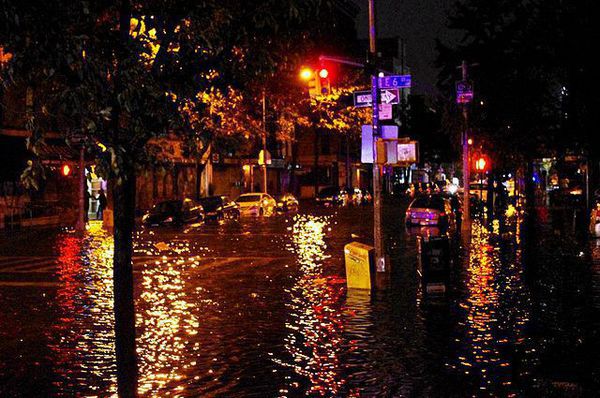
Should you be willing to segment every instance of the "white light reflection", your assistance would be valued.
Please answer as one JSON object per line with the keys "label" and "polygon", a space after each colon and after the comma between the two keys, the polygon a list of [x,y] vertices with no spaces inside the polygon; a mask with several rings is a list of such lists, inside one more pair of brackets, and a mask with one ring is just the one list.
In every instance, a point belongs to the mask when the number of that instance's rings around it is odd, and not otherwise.
{"label": "white light reflection", "polygon": [[[329,223],[327,218],[307,215],[297,215],[294,220],[291,251],[296,255],[300,270],[300,275],[295,284],[288,292],[292,298],[287,305],[290,313],[286,326],[289,332],[285,339],[285,347],[291,359],[273,359],[276,363],[293,369],[296,373],[305,377],[309,383],[307,394],[322,395],[329,394],[336,395],[345,382],[340,375],[341,368],[339,357],[343,328],[343,314],[340,309],[344,290],[338,285],[344,282],[338,278],[327,277],[323,271],[323,261],[328,257],[325,253],[327,248],[324,238]],[[298,383],[289,381],[287,388],[280,390],[281,396],[293,395],[297,393]]]}

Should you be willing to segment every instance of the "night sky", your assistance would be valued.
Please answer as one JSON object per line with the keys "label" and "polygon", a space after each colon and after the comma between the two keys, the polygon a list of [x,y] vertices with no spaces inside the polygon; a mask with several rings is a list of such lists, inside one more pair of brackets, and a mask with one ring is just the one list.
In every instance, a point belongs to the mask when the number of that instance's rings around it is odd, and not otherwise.
{"label": "night sky", "polygon": [[[437,69],[433,66],[436,56],[435,39],[439,38],[446,43],[457,40],[457,34],[446,27],[447,10],[456,0],[376,0],[377,24],[377,33],[378,37],[400,36],[406,39],[407,63],[412,70],[413,80],[426,86],[435,86],[437,78]],[[362,9],[357,19],[357,33],[360,38],[368,37],[368,0],[352,0]],[[416,88],[417,92],[429,91]]]}

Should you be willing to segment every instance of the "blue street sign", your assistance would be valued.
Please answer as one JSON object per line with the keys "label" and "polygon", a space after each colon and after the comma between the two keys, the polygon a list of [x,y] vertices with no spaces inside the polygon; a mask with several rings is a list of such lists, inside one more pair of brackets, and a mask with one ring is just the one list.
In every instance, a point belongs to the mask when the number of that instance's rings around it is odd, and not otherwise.
{"label": "blue street sign", "polygon": [[460,81],[456,83],[456,99],[457,103],[468,103],[472,101],[473,97],[473,86],[471,82],[467,81]]}
{"label": "blue street sign", "polygon": [[392,76],[384,76],[378,78],[378,86],[383,89],[398,88],[407,88],[411,87],[411,75],[394,75]]}
{"label": "blue street sign", "polygon": [[379,88],[378,79],[375,75],[372,78],[372,86],[371,90],[372,100],[372,116],[373,136],[378,138],[379,134],[379,103],[378,92]]}

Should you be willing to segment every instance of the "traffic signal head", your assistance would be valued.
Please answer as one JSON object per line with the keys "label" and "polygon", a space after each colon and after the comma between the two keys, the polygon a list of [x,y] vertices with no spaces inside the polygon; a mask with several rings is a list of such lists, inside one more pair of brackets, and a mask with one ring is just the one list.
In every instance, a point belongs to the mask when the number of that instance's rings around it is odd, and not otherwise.
{"label": "traffic signal head", "polygon": [[309,95],[312,99],[318,97],[322,95],[321,78],[318,72],[313,70],[313,68],[305,67],[301,69],[299,75],[301,80],[306,81],[308,85]]}
{"label": "traffic signal head", "polygon": [[331,91],[330,76],[329,70],[325,68],[321,68],[318,73],[319,76],[318,81],[319,79],[320,91],[320,95],[325,96],[329,95]]}
{"label": "traffic signal head", "polygon": [[61,168],[61,173],[62,171],[63,176],[69,176],[71,172],[71,168],[68,164],[64,164]]}
{"label": "traffic signal head", "polygon": [[478,171],[484,171],[486,170],[488,165],[488,161],[483,157],[480,157],[476,160],[475,165],[475,169]]}

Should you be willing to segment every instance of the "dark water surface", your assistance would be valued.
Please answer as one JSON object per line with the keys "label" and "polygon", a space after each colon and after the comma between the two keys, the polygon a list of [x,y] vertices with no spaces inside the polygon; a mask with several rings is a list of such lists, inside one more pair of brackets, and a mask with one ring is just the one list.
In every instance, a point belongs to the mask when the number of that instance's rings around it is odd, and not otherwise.
{"label": "dark water surface", "polygon": [[[599,367],[596,358],[600,301],[600,245],[563,236],[557,237],[543,225],[536,225],[531,243],[524,240],[523,223],[517,218],[473,224],[469,247],[454,237],[451,251],[452,271],[445,296],[424,295],[417,268],[416,234],[425,235],[436,231],[423,230],[406,232],[401,223],[401,208],[386,208],[388,243],[394,271],[391,290],[370,294],[346,291],[342,247],[353,240],[368,241],[371,231],[369,209],[308,209],[299,214],[175,229],[142,231],[137,235],[134,261],[141,396],[211,396],[244,397],[346,396],[432,397],[449,396],[593,396],[598,389]],[[24,232],[19,236],[6,237],[0,247],[0,300],[0,396],[112,396],[116,391],[112,302],[112,238],[94,224],[84,239],[69,232],[45,233]],[[20,255],[52,259],[44,266],[11,265]]]}

